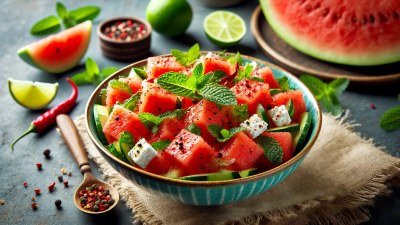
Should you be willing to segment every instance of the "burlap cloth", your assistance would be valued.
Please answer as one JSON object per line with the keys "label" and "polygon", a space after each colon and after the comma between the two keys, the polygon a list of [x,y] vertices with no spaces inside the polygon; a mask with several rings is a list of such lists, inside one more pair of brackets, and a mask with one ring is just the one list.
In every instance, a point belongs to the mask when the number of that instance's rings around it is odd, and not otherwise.
{"label": "burlap cloth", "polygon": [[362,138],[350,129],[355,125],[345,121],[346,114],[340,119],[324,114],[321,132],[313,148],[304,161],[288,178],[268,191],[254,198],[235,204],[216,207],[199,207],[189,206],[145,192],[121,176],[107,164],[91,142],[84,128],[83,117],[79,117],[75,121],[89,155],[98,165],[106,180],[118,189],[122,199],[126,202],[127,207],[132,208],[133,221],[145,224],[170,224],[174,225],[185,224],[201,225],[206,224],[357,224],[369,219],[369,214],[366,206],[372,204],[376,196],[389,193],[391,185],[400,183],[400,159],[390,156],[373,145],[372,141]]}

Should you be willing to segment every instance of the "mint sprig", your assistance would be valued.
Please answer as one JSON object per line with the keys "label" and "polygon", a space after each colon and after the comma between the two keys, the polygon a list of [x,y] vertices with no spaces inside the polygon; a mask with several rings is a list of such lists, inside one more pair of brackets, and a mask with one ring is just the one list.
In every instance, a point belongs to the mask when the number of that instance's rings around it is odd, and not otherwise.
{"label": "mint sprig", "polygon": [[199,95],[206,99],[215,103],[219,105],[237,105],[237,101],[234,93],[228,88],[224,86],[216,84],[208,84],[203,88],[199,91]]}
{"label": "mint sprig", "polygon": [[157,133],[159,129],[159,125],[166,119],[175,117],[179,119],[182,119],[186,112],[186,110],[180,109],[175,109],[177,110],[169,111],[158,116],[153,115],[153,114],[145,112],[143,113],[139,113],[138,115],[139,119],[143,125],[144,125],[153,133]]}
{"label": "mint sprig", "polygon": [[168,147],[171,142],[170,140],[160,140],[155,142],[154,141],[151,145],[156,151],[160,151],[166,149]]}
{"label": "mint sprig", "polygon": [[193,98],[197,98],[195,97],[196,91],[196,87],[194,83],[192,83],[196,81],[194,81],[184,74],[175,72],[169,72],[165,73],[157,79],[157,83],[162,87],[168,91],[176,95],[184,97]]}
{"label": "mint sprig", "polygon": [[283,150],[279,144],[274,138],[266,136],[262,136],[261,134],[256,140],[256,141],[258,144],[264,151],[264,156],[271,162],[276,165],[281,163],[283,160]]}
{"label": "mint sprig", "polygon": [[337,115],[341,113],[342,107],[338,98],[349,85],[349,80],[345,78],[341,78],[333,80],[329,83],[325,83],[321,80],[313,76],[309,75],[301,75],[300,79],[310,90],[313,93],[315,97],[326,111],[332,113],[333,115]]}
{"label": "mint sprig", "polygon": [[249,79],[251,78],[251,75],[253,70],[253,66],[249,63],[248,63],[246,64],[245,65],[243,70],[240,70],[239,68],[237,75],[234,79],[234,82],[237,83],[241,80],[246,78]]}
{"label": "mint sprig", "polygon": [[388,131],[392,131],[398,129],[400,129],[400,106],[398,106],[388,110],[384,113],[380,119],[380,125],[384,130]]}
{"label": "mint sprig", "polygon": [[217,124],[211,124],[207,126],[207,128],[211,135],[216,138],[218,142],[225,142],[227,141],[238,133],[246,129],[243,127],[238,127],[232,128],[229,130],[228,130]]}
{"label": "mint sprig", "polygon": [[128,84],[127,84],[124,82],[114,79],[110,81],[109,82],[108,84],[111,88],[119,90],[128,94],[133,94],[131,89]]}
{"label": "mint sprig", "polygon": [[86,70],[80,73],[74,75],[70,78],[78,85],[93,84],[97,85],[103,81],[106,78],[118,70],[118,68],[114,67],[106,67],[101,70],[99,68],[97,64],[91,57],[87,58],[85,64],[85,68]]}
{"label": "mint sprig", "polygon": [[290,90],[291,88],[290,89],[290,84],[288,78],[285,76],[282,77],[277,79],[277,81],[280,87],[281,92],[285,92]]}
{"label": "mint sprig", "polygon": [[173,49],[172,48],[171,53],[181,65],[187,67],[195,63],[195,62],[200,56],[200,47],[198,43],[197,43],[191,47],[188,51],[189,52],[183,52],[177,49]]}
{"label": "mint sprig", "polygon": [[96,6],[86,6],[82,7],[69,11],[67,9],[61,2],[56,2],[56,10],[58,17],[53,15],[44,18],[35,23],[32,27],[30,33],[33,35],[45,35],[53,33],[61,29],[61,21],[66,29],[67,29],[87,20],[92,20],[97,17],[100,12],[100,8]]}

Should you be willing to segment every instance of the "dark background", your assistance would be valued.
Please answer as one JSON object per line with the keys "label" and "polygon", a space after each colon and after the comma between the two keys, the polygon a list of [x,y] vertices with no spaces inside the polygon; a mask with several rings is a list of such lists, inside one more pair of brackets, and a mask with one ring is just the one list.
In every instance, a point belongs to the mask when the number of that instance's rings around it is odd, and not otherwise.
{"label": "dark background", "polygon": [[[16,104],[8,93],[7,78],[60,83],[59,93],[49,107],[54,106],[68,97],[71,89],[64,79],[84,70],[82,66],[63,74],[57,75],[47,74],[27,65],[17,56],[16,51],[21,47],[39,39],[30,35],[29,30],[36,21],[49,15],[56,15],[55,2],[50,0],[44,1],[2,0],[0,4],[0,85],[0,113],[1,117],[0,136],[0,199],[5,200],[5,204],[0,206],[0,224],[131,224],[131,213],[122,200],[113,211],[104,216],[91,216],[81,213],[73,204],[72,195],[82,179],[71,156],[54,127],[48,132],[42,135],[31,134],[19,142],[14,153],[10,151],[9,144],[27,128],[32,120],[42,112],[32,112]],[[386,132],[379,127],[379,118],[388,109],[398,105],[397,95],[400,90],[399,86],[390,88],[379,88],[374,86],[346,91],[341,98],[344,107],[351,111],[351,120],[361,125],[354,128],[364,137],[374,139],[374,143],[393,156],[400,157],[400,130],[393,132]],[[61,1],[70,9],[90,4],[100,6],[102,11],[94,23],[90,45],[85,57],[92,57],[101,68],[110,66],[123,67],[131,62],[118,62],[105,58],[101,53],[97,36],[95,30],[101,21],[116,16],[133,16],[145,19],[145,9],[148,1],[141,0],[75,1]],[[166,38],[153,32],[152,40],[151,55],[168,54],[171,48],[186,50],[196,42],[200,43],[202,50],[221,50],[207,40],[202,27],[203,18],[215,9],[204,7],[198,0],[190,0],[194,13],[193,20],[186,34],[178,38]],[[372,220],[364,224],[399,224],[400,190],[396,188],[392,195],[378,198],[375,206],[371,207]],[[255,0],[251,0],[227,9],[237,13],[245,19],[247,26],[247,33],[240,45],[230,50],[270,61],[259,49],[250,31],[250,15],[259,3]],[[87,100],[95,86],[88,85],[80,87],[79,99],[78,103],[70,115],[74,118],[82,114]],[[68,180],[71,185],[67,188],[57,181],[62,167],[72,172],[72,177],[64,176],[64,180]],[[41,187],[43,194],[36,197],[39,208],[35,212],[31,208],[31,198],[34,194],[33,188]],[[52,159],[46,160],[42,153],[45,148],[51,149]],[[56,190],[52,193],[47,192],[47,187],[52,181],[56,181]],[[58,211],[54,205],[55,199],[61,199],[63,203],[62,209]],[[43,171],[38,171],[35,165],[38,161],[43,164]],[[101,174],[94,168],[95,175],[100,178]],[[370,103],[376,104],[376,109],[371,109]],[[28,182],[28,188],[23,187],[24,180]]]}

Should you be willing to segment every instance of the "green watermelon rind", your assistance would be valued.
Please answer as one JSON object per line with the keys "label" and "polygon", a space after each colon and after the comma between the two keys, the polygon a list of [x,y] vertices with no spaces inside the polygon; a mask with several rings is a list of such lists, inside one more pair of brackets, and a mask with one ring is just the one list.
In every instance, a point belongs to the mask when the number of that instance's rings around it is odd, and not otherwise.
{"label": "green watermelon rind", "polygon": [[[65,72],[79,64],[79,63],[84,56],[89,46],[90,41],[90,37],[91,35],[90,34],[86,46],[82,51],[79,58],[77,58],[74,62],[59,68],[55,69],[51,69],[47,68],[43,65],[38,65],[40,64],[36,63],[32,52],[29,48],[31,44],[29,44],[21,48],[17,51],[17,53],[22,60],[28,64],[34,67],[49,73],[55,73],[53,74],[61,73]],[[90,21],[85,21],[88,23],[87,28],[87,29],[91,31],[92,29],[92,22]]]}
{"label": "green watermelon rind", "polygon": [[263,12],[269,24],[276,34],[281,38],[288,44],[303,53],[324,61],[341,64],[355,66],[374,66],[387,64],[396,62],[400,61],[400,51],[392,51],[393,53],[372,54],[354,55],[340,55],[327,49],[323,49],[319,48],[312,44],[309,44],[307,40],[300,38],[290,31],[289,26],[283,26],[277,19],[276,10],[267,2],[271,2],[273,0],[260,0],[260,5]]}

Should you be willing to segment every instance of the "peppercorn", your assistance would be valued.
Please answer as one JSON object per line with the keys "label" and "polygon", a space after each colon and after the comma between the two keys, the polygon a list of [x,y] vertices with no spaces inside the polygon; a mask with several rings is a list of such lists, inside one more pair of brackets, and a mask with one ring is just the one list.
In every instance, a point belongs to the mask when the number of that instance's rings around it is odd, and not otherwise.
{"label": "peppercorn", "polygon": [[110,207],[110,205],[114,204],[116,202],[111,197],[109,194],[109,190],[105,190],[103,186],[100,186],[96,184],[89,186],[79,192],[78,195],[80,198],[80,203],[81,207],[88,210],[97,212],[98,211],[103,211]]}
{"label": "peppercorn", "polygon": [[50,153],[51,153],[50,149],[45,149],[43,152],[43,154],[47,159],[50,158]]}
{"label": "peppercorn", "polygon": [[68,181],[64,181],[64,183],[63,181],[64,187],[68,187],[69,186]]}
{"label": "peppercorn", "polygon": [[25,181],[26,182],[23,182],[24,187],[27,187],[28,185],[29,184]]}
{"label": "peppercorn", "polygon": [[48,190],[51,192],[54,190],[55,186],[55,182],[53,182],[48,186]]}
{"label": "peppercorn", "polygon": [[36,210],[38,206],[38,204],[34,202],[31,204],[31,208],[34,210]]}
{"label": "peppercorn", "polygon": [[58,200],[55,200],[55,205],[57,208],[61,208],[62,201],[60,199],[56,199]]}
{"label": "peppercorn", "polygon": [[36,195],[40,195],[41,193],[41,192],[40,188],[36,188],[35,190],[34,188],[34,191]]}
{"label": "peppercorn", "polygon": [[59,182],[63,182],[63,178],[61,175],[59,176],[58,177]]}
{"label": "peppercorn", "polygon": [[42,164],[40,163],[36,163],[36,166],[38,170],[41,170],[42,168]]}

